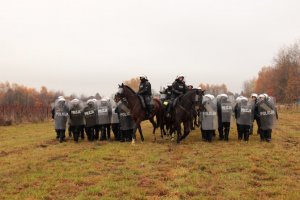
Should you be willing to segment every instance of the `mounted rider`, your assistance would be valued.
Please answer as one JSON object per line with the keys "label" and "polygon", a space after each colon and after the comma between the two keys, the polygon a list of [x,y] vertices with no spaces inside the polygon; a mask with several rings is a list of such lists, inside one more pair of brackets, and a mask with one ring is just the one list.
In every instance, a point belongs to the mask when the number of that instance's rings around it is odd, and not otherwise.
{"label": "mounted rider", "polygon": [[170,99],[171,99],[172,89],[172,85],[173,84],[169,83],[168,82],[167,87],[166,89],[165,87],[163,91],[160,91],[160,99],[163,105],[165,110],[166,110],[169,105]]}
{"label": "mounted rider", "polygon": [[150,116],[151,112],[151,95],[152,97],[151,85],[148,79],[145,75],[141,75],[143,76],[140,76],[140,81],[139,90],[137,94],[143,97],[145,103],[146,109],[146,118],[148,118]]}
{"label": "mounted rider", "polygon": [[187,90],[189,91],[193,90],[193,85],[187,85]]}
{"label": "mounted rider", "polygon": [[171,96],[170,105],[167,110],[167,115],[165,116],[170,117],[170,112],[173,106],[174,100],[181,95],[186,93],[187,91],[187,87],[184,80],[184,76],[182,75],[178,75],[172,85],[172,92]]}

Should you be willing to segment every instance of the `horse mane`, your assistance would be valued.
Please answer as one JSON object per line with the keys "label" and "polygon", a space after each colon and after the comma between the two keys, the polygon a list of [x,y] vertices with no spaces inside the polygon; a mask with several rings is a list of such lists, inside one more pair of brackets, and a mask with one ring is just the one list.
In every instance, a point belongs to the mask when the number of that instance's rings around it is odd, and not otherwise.
{"label": "horse mane", "polygon": [[188,91],[184,94],[180,95],[178,98],[178,102],[181,102],[183,100],[181,99],[190,95],[195,92],[196,94],[198,90],[199,89],[193,88],[192,90]]}
{"label": "horse mane", "polygon": [[132,93],[136,94],[136,93],[132,88],[127,85],[124,85],[125,87],[129,89]]}

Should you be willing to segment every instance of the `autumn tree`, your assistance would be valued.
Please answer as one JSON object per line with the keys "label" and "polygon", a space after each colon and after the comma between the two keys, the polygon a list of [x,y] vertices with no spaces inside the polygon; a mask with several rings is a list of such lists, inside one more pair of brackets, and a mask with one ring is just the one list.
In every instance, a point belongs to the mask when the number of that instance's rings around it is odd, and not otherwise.
{"label": "autumn tree", "polygon": [[140,81],[139,77],[135,77],[137,78],[131,78],[130,80],[124,81],[124,84],[130,87],[136,92],[140,89],[139,88]]}
{"label": "autumn tree", "polygon": [[291,103],[295,101],[300,98],[300,86],[299,88],[300,82],[300,41],[298,41],[291,46],[280,49],[277,55],[274,59],[274,65],[267,67],[263,67],[258,74],[258,77],[255,84],[255,92],[260,93],[266,93],[272,96],[276,97],[276,100],[283,103]]}
{"label": "autumn tree", "polygon": [[219,94],[224,93],[228,93],[228,90],[226,85],[224,84],[219,84],[221,85],[215,84],[205,84],[201,83],[200,82],[199,87],[201,87],[203,91],[204,90],[207,91],[205,92],[213,95],[216,96]]}

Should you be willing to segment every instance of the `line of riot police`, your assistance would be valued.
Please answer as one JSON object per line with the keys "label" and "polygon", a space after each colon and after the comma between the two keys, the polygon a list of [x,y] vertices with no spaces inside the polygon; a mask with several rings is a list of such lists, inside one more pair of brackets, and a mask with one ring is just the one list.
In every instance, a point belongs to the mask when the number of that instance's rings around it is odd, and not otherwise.
{"label": "line of riot police", "polygon": [[97,100],[95,99],[90,99],[83,103],[80,99],[75,99],[68,101],[60,95],[55,102],[52,111],[52,117],[54,120],[56,134],[56,138],[61,142],[65,141],[65,135],[67,128],[70,136],[73,136],[75,142],[78,142],[79,138],[84,139],[86,134],[88,141],[106,140],[110,140],[111,132],[111,128],[114,135],[115,140],[122,141],[130,141],[134,125],[130,115],[127,100],[115,97],[116,105],[112,106],[110,101],[106,99]]}
{"label": "line of riot police", "polygon": [[272,130],[278,118],[275,102],[274,98],[270,97],[266,94],[259,95],[257,99],[257,94],[252,94],[250,99],[240,96],[234,101],[234,99],[230,98],[225,94],[219,94],[216,98],[212,95],[206,94],[203,99],[203,107],[201,108],[199,120],[201,125],[200,129],[201,131],[202,139],[205,141],[211,142],[216,130],[218,130],[219,134],[219,140],[223,140],[228,141],[229,139],[230,128],[230,124],[232,120],[232,112],[236,120],[236,123],[238,135],[238,140],[243,140],[247,142],[249,140],[249,136],[253,130],[253,125],[254,119],[257,123],[258,129],[258,133],[260,136],[261,141],[265,141],[270,142],[271,140]]}

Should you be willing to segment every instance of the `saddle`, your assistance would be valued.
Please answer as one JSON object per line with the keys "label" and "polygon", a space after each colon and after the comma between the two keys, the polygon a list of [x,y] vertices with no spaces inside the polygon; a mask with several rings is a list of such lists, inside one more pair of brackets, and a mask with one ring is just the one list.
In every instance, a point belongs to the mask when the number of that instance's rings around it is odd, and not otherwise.
{"label": "saddle", "polygon": [[[138,95],[140,101],[142,105],[142,108],[145,109],[146,109],[146,103],[143,97],[144,96]],[[153,99],[151,99],[150,105],[151,105],[155,104],[153,103]]]}
{"label": "saddle", "polygon": [[174,99],[172,106],[174,108],[177,104],[180,99],[181,99],[182,95],[178,96],[178,97]]}

